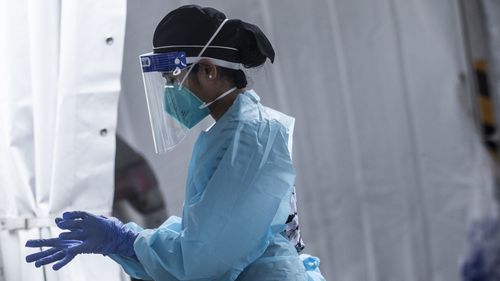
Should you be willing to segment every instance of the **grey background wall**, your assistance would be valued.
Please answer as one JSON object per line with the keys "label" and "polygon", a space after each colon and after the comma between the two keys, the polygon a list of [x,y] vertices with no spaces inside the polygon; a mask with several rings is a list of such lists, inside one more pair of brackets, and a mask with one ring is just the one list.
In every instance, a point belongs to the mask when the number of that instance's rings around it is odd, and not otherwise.
{"label": "grey background wall", "polygon": [[456,1],[410,0],[326,0],[302,1],[295,0],[191,1],[128,0],[128,8],[118,132],[150,160],[160,180],[163,193],[171,214],[180,214],[187,166],[198,131],[213,121],[207,119],[174,151],[164,155],[155,155],[148,121],[138,56],[151,50],[151,37],[156,25],[167,12],[183,4],[198,3],[219,8],[230,18],[239,18],[259,25],[274,45],[277,54],[275,63],[250,73],[254,89],[260,94],[264,104],[296,117],[294,156],[297,172],[298,198],[303,234],[307,244],[306,252],[319,256],[322,260],[321,269],[328,280],[376,281],[458,280],[458,264],[463,250],[467,221],[491,210],[491,164],[481,145],[472,120],[460,19]]}

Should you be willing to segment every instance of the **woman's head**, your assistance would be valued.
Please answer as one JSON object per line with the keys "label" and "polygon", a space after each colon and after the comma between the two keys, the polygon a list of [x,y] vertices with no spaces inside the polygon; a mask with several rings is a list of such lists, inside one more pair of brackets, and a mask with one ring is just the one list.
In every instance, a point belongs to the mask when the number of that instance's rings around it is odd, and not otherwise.
{"label": "woman's head", "polygon": [[226,21],[226,16],[216,9],[194,5],[187,5],[179,8],[166,15],[158,25],[155,31],[153,39],[154,53],[160,53],[181,51],[186,53],[188,64],[192,63],[193,67],[184,81],[185,85],[203,101],[208,102],[216,98],[226,90],[235,87],[239,89],[245,88],[247,84],[246,76],[242,69],[256,67],[264,64],[267,58],[274,62],[274,50],[267,38],[257,26],[235,19]]}
{"label": "woman's head", "polygon": [[274,61],[274,50],[267,38],[257,26],[238,20],[228,20],[222,12],[212,8],[204,8],[194,5],[179,7],[166,15],[157,26],[153,39],[154,52],[140,55],[146,98],[156,151],[160,153],[165,152],[173,148],[188,134],[189,130],[210,114],[216,121],[231,107],[239,93],[243,92],[248,82],[242,69],[260,66],[268,59]]}

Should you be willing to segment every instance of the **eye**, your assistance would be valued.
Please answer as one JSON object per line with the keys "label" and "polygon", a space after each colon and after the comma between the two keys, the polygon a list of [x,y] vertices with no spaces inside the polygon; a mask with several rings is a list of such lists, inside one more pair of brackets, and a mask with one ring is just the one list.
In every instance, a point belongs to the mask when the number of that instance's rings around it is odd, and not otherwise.
{"label": "eye", "polygon": [[178,79],[170,73],[162,73],[162,75],[165,80],[167,84],[172,84]]}

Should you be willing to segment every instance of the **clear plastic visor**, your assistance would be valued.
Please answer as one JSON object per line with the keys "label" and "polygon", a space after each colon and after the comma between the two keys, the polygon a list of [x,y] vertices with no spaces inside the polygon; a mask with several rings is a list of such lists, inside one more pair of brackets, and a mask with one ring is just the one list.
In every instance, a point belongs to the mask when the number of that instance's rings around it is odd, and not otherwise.
{"label": "clear plastic visor", "polygon": [[190,129],[180,121],[178,116],[181,116],[183,107],[176,105],[178,101],[169,97],[169,89],[176,87],[180,87],[180,83],[188,70],[186,60],[185,52],[172,52],[170,53],[149,53],[140,56],[146,98],[153,139],[156,153],[164,153],[172,149],[185,138]]}

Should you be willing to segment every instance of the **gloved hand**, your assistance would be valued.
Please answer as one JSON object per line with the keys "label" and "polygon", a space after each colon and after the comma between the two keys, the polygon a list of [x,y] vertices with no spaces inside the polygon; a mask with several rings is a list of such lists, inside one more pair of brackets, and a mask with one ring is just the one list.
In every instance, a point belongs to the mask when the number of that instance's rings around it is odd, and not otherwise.
{"label": "gloved hand", "polygon": [[103,216],[96,216],[87,212],[75,211],[63,213],[63,218],[56,218],[56,223],[58,227],[70,231],[59,234],[59,238],[31,240],[27,241],[26,247],[53,247],[47,250],[27,256],[25,261],[30,262],[35,261],[35,266],[39,267],[46,264],[58,261],[53,267],[54,270],[58,270],[72,260],[77,254],[88,253],[94,253],[106,255],[115,254],[131,257],[135,257],[133,245],[138,233],[125,227],[117,218],[107,218]]}
{"label": "gloved hand", "polygon": [[498,218],[494,217],[484,217],[472,223],[469,230],[468,237],[468,250],[461,267],[462,281],[481,281],[500,280],[500,222]]}
{"label": "gloved hand", "polygon": [[53,238],[49,239],[28,240],[25,247],[51,247],[50,249],[29,255],[25,258],[28,263],[35,262],[35,266],[38,267],[54,262],[59,261],[58,263],[54,264],[52,268],[56,271],[71,261],[78,253],[78,247],[83,243],[80,241],[71,241],[63,240],[59,238]]}

